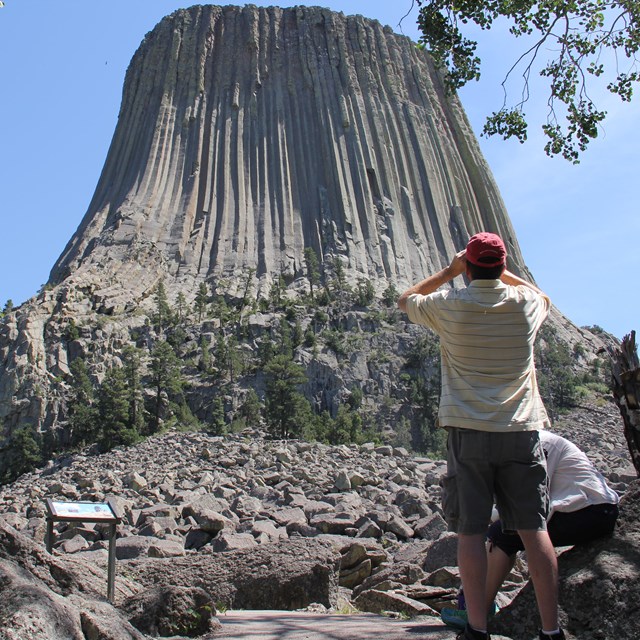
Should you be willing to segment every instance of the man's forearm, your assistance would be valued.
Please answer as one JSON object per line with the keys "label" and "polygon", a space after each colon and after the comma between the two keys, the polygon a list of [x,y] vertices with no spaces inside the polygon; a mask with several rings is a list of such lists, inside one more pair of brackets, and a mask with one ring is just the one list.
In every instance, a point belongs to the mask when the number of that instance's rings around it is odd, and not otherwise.
{"label": "man's forearm", "polygon": [[417,294],[426,295],[435,291],[444,284],[453,279],[458,274],[453,272],[450,265],[416,284],[402,293],[397,302],[398,306],[401,310],[406,312],[406,306],[407,300],[410,295]]}
{"label": "man's forearm", "polygon": [[522,285],[526,286],[534,290],[543,296],[548,297],[537,286],[525,280],[505,269],[500,279],[504,284],[511,285],[515,286]]}

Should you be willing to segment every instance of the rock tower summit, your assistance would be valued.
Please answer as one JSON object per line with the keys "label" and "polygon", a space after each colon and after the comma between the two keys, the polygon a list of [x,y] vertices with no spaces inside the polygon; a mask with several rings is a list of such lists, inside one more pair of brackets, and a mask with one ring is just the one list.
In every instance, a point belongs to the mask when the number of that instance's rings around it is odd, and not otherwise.
{"label": "rock tower summit", "polygon": [[402,286],[444,266],[470,235],[483,228],[497,232],[508,241],[512,270],[521,273],[524,267],[515,236],[497,188],[457,98],[447,94],[429,56],[408,39],[371,20],[314,7],[270,8],[206,5],[178,11],[162,20],[144,39],[127,71],[118,123],[99,183],[84,219],[51,272],[51,284],[86,285],[112,309],[124,309],[128,301],[141,300],[163,278],[170,294],[182,290],[196,291],[199,282],[227,279],[232,290],[251,268],[263,289],[280,273],[291,283],[304,275],[304,249],[311,246],[325,265],[340,259],[349,278],[366,278],[384,289],[390,282]]}

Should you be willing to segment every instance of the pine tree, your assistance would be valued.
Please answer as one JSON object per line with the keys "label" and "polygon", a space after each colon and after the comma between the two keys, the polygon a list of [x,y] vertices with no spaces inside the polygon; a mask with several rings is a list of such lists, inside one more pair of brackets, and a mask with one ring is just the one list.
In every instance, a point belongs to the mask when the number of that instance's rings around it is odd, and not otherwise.
{"label": "pine tree", "polygon": [[163,281],[160,281],[157,286],[155,292],[155,312],[152,319],[156,333],[163,333],[172,323],[172,312],[167,298],[165,286]]}
{"label": "pine tree", "polygon": [[383,293],[383,301],[386,306],[391,307],[395,307],[400,294],[396,288],[393,284],[389,284]]}
{"label": "pine tree", "polygon": [[95,401],[94,387],[90,379],[85,361],[81,358],[77,358],[70,364],[71,379],[70,383],[71,391],[68,406],[68,420],[71,433],[71,443],[76,446],[82,446],[94,442],[98,436],[99,430],[97,409],[94,405]]}
{"label": "pine tree", "polygon": [[107,371],[99,392],[98,403],[98,415],[100,427],[100,437],[99,442],[103,450],[109,450],[115,446],[132,444],[140,439],[139,432],[130,424],[130,404],[128,395],[126,371],[122,367],[113,367]]}
{"label": "pine tree", "polygon": [[284,299],[284,294],[286,290],[286,283],[283,274],[280,273],[277,279],[272,282],[269,294],[269,302],[274,310],[278,310],[283,305]]}
{"label": "pine tree", "polygon": [[182,323],[189,314],[189,307],[187,303],[186,298],[181,290],[178,294],[176,302],[176,318],[177,322]]}
{"label": "pine tree", "polygon": [[220,323],[220,326],[225,326],[234,321],[234,313],[232,309],[231,310],[223,296],[217,296],[212,304],[212,311],[213,317],[218,319]]}
{"label": "pine tree", "polygon": [[360,279],[354,294],[354,300],[357,305],[363,307],[369,307],[375,298],[375,290],[371,281],[369,280]]}
{"label": "pine tree", "polygon": [[279,325],[280,343],[279,353],[288,357],[289,358],[293,358],[293,345],[290,325],[285,317],[281,317]]}
{"label": "pine tree", "polygon": [[291,336],[292,349],[295,350],[303,342],[304,338],[304,334],[300,320],[296,318],[295,322]]}
{"label": "pine tree", "polygon": [[347,285],[345,269],[341,259],[337,256],[334,256],[332,261],[333,275],[334,273],[333,284],[334,288],[337,294],[338,299],[341,299],[343,294],[350,289]]}
{"label": "pine tree", "polygon": [[237,376],[242,374],[245,369],[245,362],[244,355],[239,346],[236,337],[232,336],[228,339],[227,358],[227,371],[229,375],[229,379],[231,383],[235,382]]}
{"label": "pine tree", "polygon": [[201,322],[202,318],[206,311],[209,298],[208,289],[206,283],[202,282],[199,286],[195,301],[195,310],[198,315],[198,321]]}
{"label": "pine tree", "polygon": [[254,389],[249,389],[240,408],[240,415],[244,418],[247,425],[254,426],[258,424],[260,419],[262,409],[262,405],[258,396]]}
{"label": "pine tree", "polygon": [[24,426],[18,429],[12,433],[7,444],[2,449],[5,458],[8,462],[6,467],[0,474],[0,483],[6,483],[11,482],[24,473],[31,471],[42,462],[42,457],[41,448],[34,434],[29,427]]}
{"label": "pine tree", "polygon": [[205,373],[209,373],[211,368],[211,363],[210,344],[209,340],[205,334],[201,335],[199,346],[200,346],[200,359],[198,363],[198,367],[201,372]]}
{"label": "pine tree", "polygon": [[309,403],[298,390],[299,386],[307,382],[307,378],[303,368],[286,355],[280,354],[273,357],[265,369],[266,378],[265,415],[270,432],[276,437],[285,438],[300,435],[313,415]]}
{"label": "pine tree", "polygon": [[0,317],[13,311],[14,307],[13,301],[10,299],[8,299],[5,304],[3,311],[0,313]]}
{"label": "pine tree", "polygon": [[317,255],[313,248],[307,247],[304,251],[305,262],[310,288],[310,296],[313,301],[314,298],[314,287],[319,283],[320,279],[319,263]]}
{"label": "pine tree", "polygon": [[123,351],[122,355],[126,382],[126,390],[128,405],[128,421],[129,427],[138,433],[142,433],[144,424],[144,409],[143,390],[140,375],[140,351],[133,346],[127,346]]}
{"label": "pine tree", "polygon": [[255,268],[250,268],[245,279],[242,299],[241,299],[239,311],[242,312],[248,303],[249,299],[254,276],[255,272]]}
{"label": "pine tree", "polygon": [[214,351],[214,358],[215,366],[217,370],[219,379],[223,377],[227,370],[227,364],[229,356],[229,350],[228,343],[222,331],[217,335]]}
{"label": "pine tree", "polygon": [[171,345],[164,341],[158,341],[154,347],[151,356],[151,378],[155,393],[150,429],[154,433],[159,430],[165,403],[171,402],[171,398],[181,395],[183,384],[182,377],[180,373],[179,361]]}
{"label": "pine tree", "polygon": [[227,431],[225,418],[224,405],[222,399],[218,396],[212,401],[210,424],[208,431],[211,435],[220,436],[225,435]]}
{"label": "pine tree", "polygon": [[80,335],[80,332],[73,318],[70,318],[64,330],[64,337],[67,342],[71,342],[78,339]]}

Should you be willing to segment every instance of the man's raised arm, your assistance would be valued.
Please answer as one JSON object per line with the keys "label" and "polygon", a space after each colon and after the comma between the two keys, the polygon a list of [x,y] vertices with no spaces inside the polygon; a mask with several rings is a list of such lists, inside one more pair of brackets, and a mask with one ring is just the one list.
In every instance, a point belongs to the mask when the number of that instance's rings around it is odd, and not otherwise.
{"label": "man's raised arm", "polygon": [[522,285],[532,289],[546,299],[550,308],[551,305],[549,297],[541,290],[535,285],[525,280],[505,269],[500,279],[505,284],[515,286]]}
{"label": "man's raised arm", "polygon": [[426,295],[435,291],[441,286],[461,274],[465,272],[466,266],[465,249],[454,256],[451,264],[440,271],[428,277],[405,291],[399,298],[397,304],[400,309],[406,312],[406,308],[407,300],[410,295],[417,294]]}

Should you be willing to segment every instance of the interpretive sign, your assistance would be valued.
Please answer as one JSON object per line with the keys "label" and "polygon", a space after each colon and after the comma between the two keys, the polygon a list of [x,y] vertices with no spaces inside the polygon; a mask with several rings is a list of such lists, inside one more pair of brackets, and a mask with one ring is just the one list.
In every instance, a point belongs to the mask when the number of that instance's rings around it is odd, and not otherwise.
{"label": "interpretive sign", "polygon": [[54,522],[103,523],[109,525],[108,578],[107,598],[112,602],[114,597],[115,573],[115,555],[116,525],[122,521],[117,514],[115,507],[111,501],[102,503],[86,502],[65,502],[46,499],[47,513],[47,550],[52,553],[54,530]]}
{"label": "interpretive sign", "polygon": [[47,499],[47,505],[51,520],[58,521],[105,522],[112,521],[120,522],[120,520],[109,502],[105,503],[79,502],[58,502]]}

